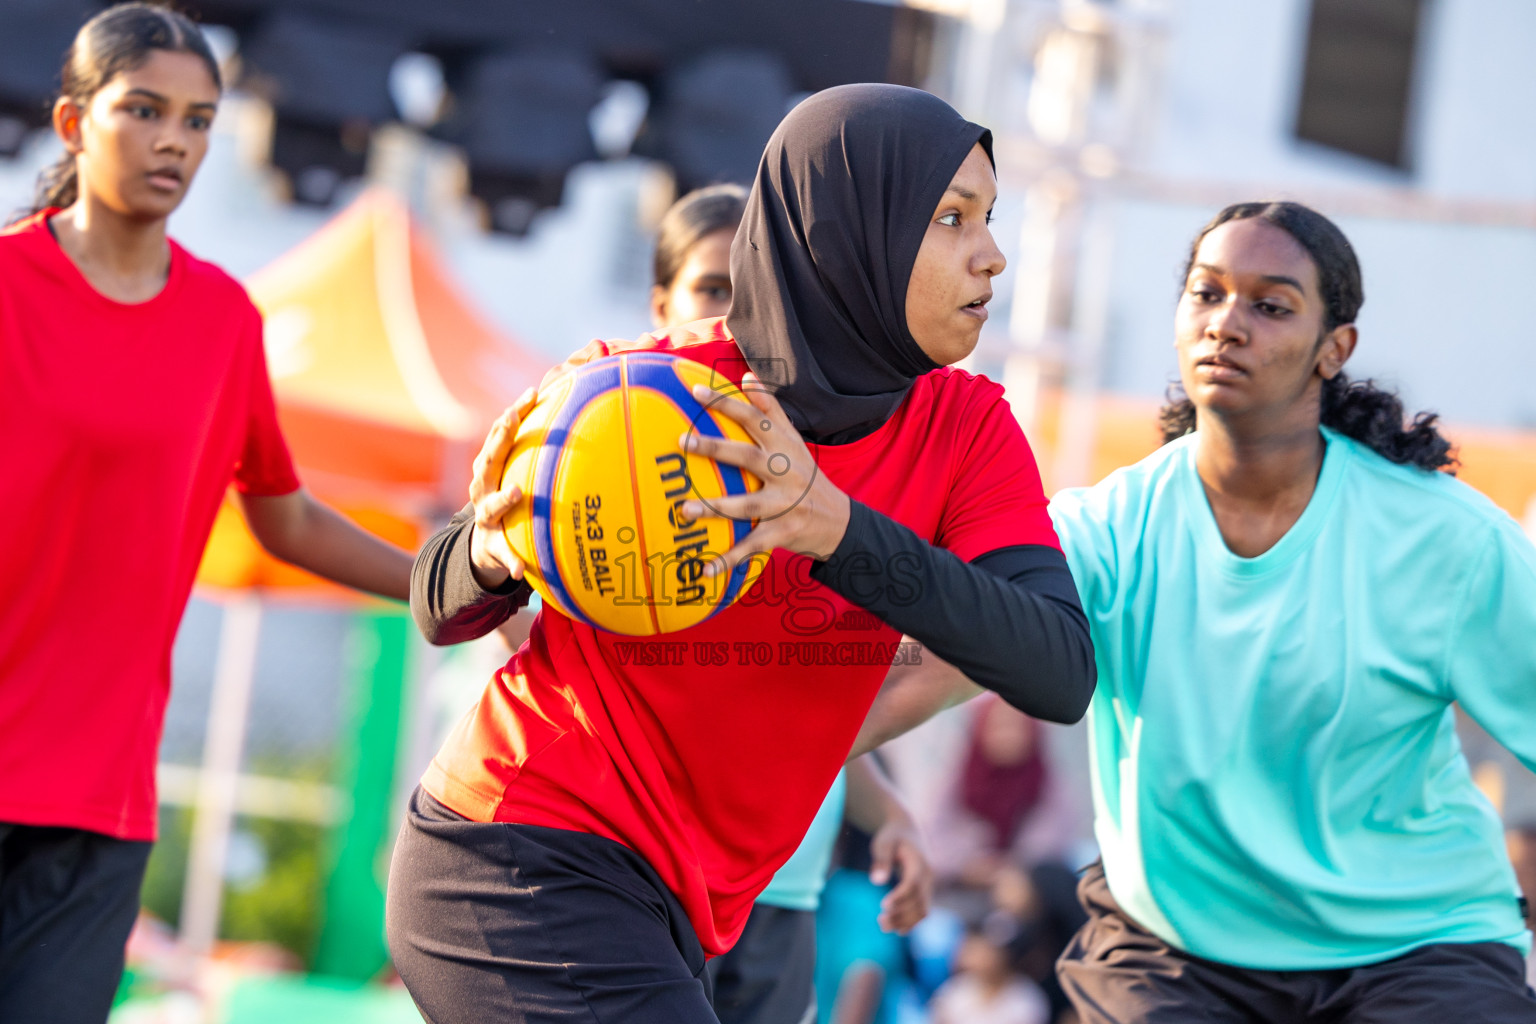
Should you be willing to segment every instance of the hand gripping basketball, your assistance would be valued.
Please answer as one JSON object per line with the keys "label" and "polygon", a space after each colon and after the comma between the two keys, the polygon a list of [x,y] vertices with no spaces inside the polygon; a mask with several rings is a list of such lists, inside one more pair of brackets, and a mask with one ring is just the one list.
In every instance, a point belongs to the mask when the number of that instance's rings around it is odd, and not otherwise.
{"label": "hand gripping basketball", "polygon": [[502,585],[509,578],[522,579],[524,571],[523,562],[511,551],[502,528],[502,519],[523,497],[521,489],[513,483],[501,490],[503,469],[522,421],[536,402],[538,392],[560,375],[604,355],[604,342],[595,339],[547,372],[538,386],[527,390],[496,421],[474,462],[470,493],[475,512],[475,522],[471,546],[472,567],[477,581],[489,590]]}
{"label": "hand gripping basketball", "polygon": [[812,454],[779,403],[753,373],[744,375],[741,387],[751,406],[738,402],[717,402],[719,396],[703,385],[693,388],[695,398],[738,423],[752,437],[753,443],[706,437],[692,431],[679,439],[683,449],[739,467],[763,481],[761,489],[748,494],[686,503],[682,509],[688,516],[758,521],[758,525],[740,542],[705,568],[706,575],[729,573],[743,560],[781,547],[823,561],[841,544],[849,521],[851,503],[846,495],[818,469]]}
{"label": "hand gripping basketball", "polygon": [[513,445],[521,420],[536,402],[537,390],[531,387],[501,414],[495,422],[481,450],[474,460],[470,494],[474,509],[474,525],[471,543],[471,559],[474,575],[481,586],[491,590],[502,586],[508,578],[522,579],[524,570],[523,562],[511,551],[501,526],[502,519],[523,497],[521,489],[513,483],[501,490],[500,483],[503,469]]}

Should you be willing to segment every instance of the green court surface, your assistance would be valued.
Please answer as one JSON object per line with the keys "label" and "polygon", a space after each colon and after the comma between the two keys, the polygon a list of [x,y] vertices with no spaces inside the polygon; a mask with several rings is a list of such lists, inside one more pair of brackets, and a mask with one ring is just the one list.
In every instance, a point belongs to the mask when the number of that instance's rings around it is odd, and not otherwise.
{"label": "green court surface", "polygon": [[242,980],[232,991],[218,1019],[219,1024],[415,1024],[423,1021],[404,988],[360,984],[350,981],[298,976]]}

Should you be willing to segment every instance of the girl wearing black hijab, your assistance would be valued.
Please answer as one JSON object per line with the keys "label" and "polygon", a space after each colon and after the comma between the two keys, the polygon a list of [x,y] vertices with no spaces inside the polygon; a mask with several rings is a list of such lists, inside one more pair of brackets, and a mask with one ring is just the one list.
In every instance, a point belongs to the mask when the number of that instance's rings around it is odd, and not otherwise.
{"label": "girl wearing black hijab", "polygon": [[[392,866],[387,926],[396,965],[427,1020],[712,1022],[703,962],[735,942],[756,895],[796,846],[848,752],[905,633],[1035,717],[1072,722],[1084,712],[1095,678],[1085,619],[1050,521],[1032,453],[996,384],[946,367],[974,349],[1002,258],[986,226],[996,189],[988,133],[929,94],[896,86],[858,85],[823,91],[796,107],[770,139],[732,252],[733,312],[627,342],[595,343],[581,357],[637,350],[669,351],[703,363],[746,392],[754,409],[732,410],[753,444],[684,437],[679,446],[743,467],[765,483],[750,496],[682,507],[687,517],[732,516],[760,521],[743,542],[711,563],[717,573],[738,573],[749,556],[767,556],[763,577],[738,603],[667,640],[666,657],[635,657],[636,642],[578,624],[545,607],[527,640],[444,744],[413,797]],[[527,600],[529,589],[498,525],[523,494],[497,490],[499,472],[531,393],[503,414],[477,460],[470,505],[422,549],[413,583],[413,611],[430,641],[451,644],[488,632]]]}

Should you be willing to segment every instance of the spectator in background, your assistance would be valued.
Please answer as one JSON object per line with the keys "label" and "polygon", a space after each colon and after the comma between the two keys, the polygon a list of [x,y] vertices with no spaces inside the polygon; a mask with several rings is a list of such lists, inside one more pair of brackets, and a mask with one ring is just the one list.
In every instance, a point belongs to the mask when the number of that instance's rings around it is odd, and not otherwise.
{"label": "spectator in background", "polygon": [[[1044,724],[985,694],[958,710],[889,746],[893,775],[908,788],[932,853],[937,881],[936,911],[913,932],[910,957],[918,994],[930,997],[948,977],[966,927],[1002,919],[1015,936],[1013,947],[1020,969],[1047,993],[1054,1014],[1066,1009],[1067,1001],[1054,975],[1054,962],[1083,920],[1071,867],[1084,859],[1081,847],[1089,816],[1087,798],[1071,789],[1069,770],[1053,771],[1049,734]],[[870,739],[865,734],[856,745],[861,749]]]}
{"label": "spectator in background", "polygon": [[1073,1011],[1056,975],[1055,964],[1078,930],[1087,922],[1087,915],[1076,896],[1077,874],[1062,863],[1049,862],[1025,869],[1015,864],[1006,864],[998,870],[992,890],[992,908],[982,921],[988,934],[1003,939],[1019,972],[1036,984],[1048,1000],[1052,1020],[1063,1020]]}
{"label": "spectator in background", "polygon": [[1034,983],[1047,996],[1052,1020],[1070,1005],[1056,978],[1055,961],[1086,918],[1075,896],[1076,876],[1062,859],[1072,812],[1047,762],[1044,725],[986,694],[976,700],[954,768],[946,825],[936,830],[935,845],[945,859],[948,885],[939,892],[940,909],[931,926],[925,924],[912,949],[923,990],[934,991],[947,975],[963,941],[964,929],[984,927],[988,935],[1005,942],[1016,971]]}
{"label": "spectator in background", "polygon": [[963,881],[987,888],[992,907],[984,918],[990,936],[1004,936],[1015,968],[1039,987],[1049,1000],[1052,1019],[1071,1005],[1056,978],[1055,962],[1087,918],[1076,898],[1076,875],[1060,858],[1060,842],[1047,838],[1053,833],[1062,838],[1063,809],[1049,806],[1046,799],[1057,792],[1046,761],[1043,724],[987,694],[979,699],[959,787],[960,809],[985,823],[991,843],[979,846],[962,874]]}
{"label": "spectator in background", "polygon": [[[1037,873],[1049,880],[1070,871],[1066,865],[1088,812],[1050,769],[1043,724],[986,694],[971,705],[969,720],[955,725],[964,732],[944,768],[942,760],[924,770],[950,773],[942,801],[921,824],[931,838],[940,913],[923,928],[913,948],[923,989],[930,993],[945,976],[966,923],[979,922],[999,908],[999,894],[1030,888]],[[1055,985],[1052,973],[1043,968],[1032,975],[1051,990]]]}
{"label": "spectator in background", "polygon": [[[937,885],[944,901],[971,918],[982,912],[999,868],[1008,862],[1028,868],[1040,863],[1077,863],[1089,828],[1090,812],[1086,795],[1073,789],[1071,770],[1053,770],[1051,735],[1040,721],[1032,719],[1003,702],[985,695],[883,749],[893,776],[908,795],[928,845]],[[884,737],[875,734],[881,728],[878,715],[856,741],[855,750],[873,749]],[[902,675],[922,665],[894,669],[891,684],[899,686]],[[921,662],[933,660],[924,651]]]}
{"label": "spectator in background", "polygon": [[876,925],[885,888],[872,880],[871,837],[855,820],[846,820],[836,845],[831,876],[827,879],[816,917],[816,994],[820,1020],[829,1024],[893,1024],[899,1019],[901,1002],[909,995],[910,970],[907,938]]}
{"label": "spectator in background", "polygon": [[971,735],[959,781],[959,807],[984,825],[985,833],[961,877],[981,885],[990,885],[1028,818],[1042,802],[1049,780],[1039,723],[998,699],[980,699],[973,718]]}
{"label": "spectator in background", "polygon": [[955,958],[955,974],[940,987],[932,1002],[933,1024],[1050,1024],[1053,1018],[1049,1002],[1039,987],[1022,973],[1012,945],[1015,935],[1002,921],[995,921],[1005,927],[974,926],[968,929]]}

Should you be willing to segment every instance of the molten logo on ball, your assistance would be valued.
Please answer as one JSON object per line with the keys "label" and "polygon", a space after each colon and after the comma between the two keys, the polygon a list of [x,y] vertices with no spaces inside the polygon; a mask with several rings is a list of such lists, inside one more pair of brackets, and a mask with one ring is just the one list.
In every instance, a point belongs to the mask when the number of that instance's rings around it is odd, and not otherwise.
{"label": "molten logo on ball", "polygon": [[706,597],[705,588],[701,583],[707,556],[705,549],[709,539],[709,531],[695,520],[687,518],[681,510],[692,489],[685,458],[680,452],[656,457],[656,464],[664,469],[660,476],[665,495],[672,503],[668,512],[668,520],[674,531],[672,539],[673,552],[676,562],[674,569],[675,579],[679,586],[675,600],[681,604],[696,604],[704,602]]}

